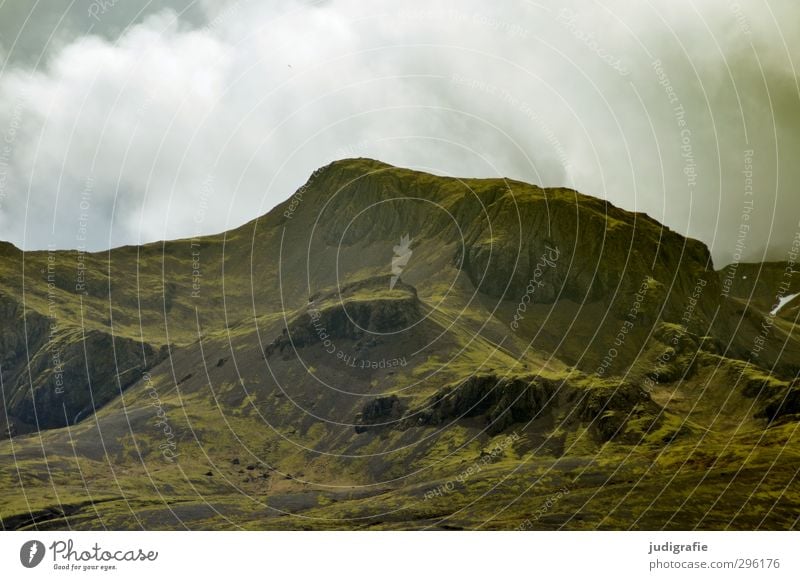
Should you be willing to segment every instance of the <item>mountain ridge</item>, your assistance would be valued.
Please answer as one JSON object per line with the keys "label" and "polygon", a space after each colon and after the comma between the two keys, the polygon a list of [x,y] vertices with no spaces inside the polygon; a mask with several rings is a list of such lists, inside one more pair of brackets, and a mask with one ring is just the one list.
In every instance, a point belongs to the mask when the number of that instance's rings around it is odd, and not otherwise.
{"label": "mountain ridge", "polygon": [[[541,188],[507,179],[452,179],[358,158],[335,162],[314,172],[305,185],[268,213],[225,233],[94,253],[0,251],[4,402],[10,436],[0,447],[19,467],[18,477],[4,473],[0,519],[4,527],[45,529],[111,527],[296,529],[473,527],[506,513],[492,525],[506,530],[519,526],[552,489],[572,489],[541,527],[626,527],[634,516],[644,526],[693,526],[702,515],[721,528],[733,518],[737,527],[753,526],[754,511],[718,502],[709,514],[671,513],[646,501],[607,508],[625,497],[667,497],[672,506],[690,500],[692,488],[706,495],[745,492],[730,476],[751,482],[774,469],[765,492],[732,503],[764,510],[794,473],[778,459],[795,436],[800,350],[791,319],[778,316],[764,338],[766,289],[751,304],[743,287],[723,296],[724,271],[715,271],[708,248],[648,218],[564,188]],[[800,499],[785,493],[769,522],[784,529]],[[60,372],[70,399],[54,396],[54,354],[70,353]],[[430,498],[431,489],[458,480],[457,490]],[[483,466],[466,485],[461,474],[478,460]],[[524,495],[531,481],[539,482],[542,494]],[[109,487],[107,469],[123,474]],[[46,463],[50,481],[36,478]],[[750,461],[754,434],[760,453]],[[79,256],[84,286],[77,286]],[[503,501],[520,507],[505,513]]]}

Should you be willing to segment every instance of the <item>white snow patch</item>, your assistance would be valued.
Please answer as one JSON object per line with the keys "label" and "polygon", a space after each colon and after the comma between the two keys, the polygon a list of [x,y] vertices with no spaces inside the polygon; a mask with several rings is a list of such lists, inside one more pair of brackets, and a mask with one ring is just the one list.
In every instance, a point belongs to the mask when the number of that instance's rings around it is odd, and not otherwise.
{"label": "white snow patch", "polygon": [[769,313],[773,316],[777,315],[780,310],[787,304],[793,300],[797,297],[800,296],[800,292],[794,294],[782,297],[778,299],[778,303],[776,307]]}

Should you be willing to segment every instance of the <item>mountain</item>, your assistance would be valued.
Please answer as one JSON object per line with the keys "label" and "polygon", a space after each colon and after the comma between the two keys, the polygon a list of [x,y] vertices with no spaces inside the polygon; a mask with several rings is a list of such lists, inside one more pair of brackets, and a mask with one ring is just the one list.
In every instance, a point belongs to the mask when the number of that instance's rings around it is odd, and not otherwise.
{"label": "mountain", "polygon": [[0,246],[0,364],[4,425],[0,519],[5,529],[529,529],[793,528],[800,499],[794,488],[800,396],[800,350],[791,303],[773,317],[770,294],[781,283],[779,266],[751,265],[774,275],[762,288],[741,284],[745,269],[715,271],[708,249],[651,219],[566,188],[544,189],[509,179],[460,179],[433,175],[365,159],[348,159],[317,169],[303,187],[266,215],[223,234],[88,254],[70,251],[24,253],[7,244]]}

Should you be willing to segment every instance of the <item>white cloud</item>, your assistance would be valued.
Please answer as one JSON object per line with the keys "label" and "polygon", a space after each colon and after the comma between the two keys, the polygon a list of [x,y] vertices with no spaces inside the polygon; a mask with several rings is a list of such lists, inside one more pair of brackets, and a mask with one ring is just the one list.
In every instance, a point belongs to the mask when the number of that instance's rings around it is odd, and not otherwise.
{"label": "white cloud", "polygon": [[[742,216],[744,150],[753,148],[758,198],[746,255],[757,258],[766,246],[788,247],[800,207],[793,185],[797,180],[797,94],[789,55],[799,53],[798,31],[778,28],[799,10],[790,6],[774,17],[756,0],[729,5],[722,2],[545,2],[543,8],[528,2],[408,2],[333,0],[314,5],[287,0],[267,4],[244,1],[207,9],[209,25],[195,30],[166,10],[145,20],[114,41],[93,37],[78,38],[53,55],[44,70],[6,69],[0,77],[0,131],[9,126],[17,103],[25,104],[8,159],[4,198],[0,197],[2,237],[29,248],[78,246],[79,200],[91,189],[90,249],[221,231],[255,217],[289,196],[315,168],[337,157],[364,155],[459,175],[505,175],[548,185],[565,184],[666,221],[672,228],[712,243],[719,262],[731,256]],[[687,115],[698,176],[693,193],[688,186],[678,124],[672,106],[651,64],[659,58]],[[201,200],[209,205],[198,231],[196,212]],[[741,118],[746,119],[751,145],[745,142]],[[770,111],[766,86],[775,104]],[[775,176],[776,155],[782,172]]]}

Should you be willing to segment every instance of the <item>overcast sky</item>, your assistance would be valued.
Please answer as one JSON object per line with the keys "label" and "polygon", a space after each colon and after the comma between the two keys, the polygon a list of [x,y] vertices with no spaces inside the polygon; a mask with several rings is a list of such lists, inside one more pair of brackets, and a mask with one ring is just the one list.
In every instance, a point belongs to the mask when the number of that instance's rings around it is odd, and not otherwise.
{"label": "overcast sky", "polygon": [[25,248],[102,248],[227,230],[262,214],[292,194],[314,169],[337,158],[363,156],[458,176],[507,176],[547,186],[564,185],[646,214],[711,246],[718,267],[732,261],[744,223],[744,260],[784,259],[800,223],[800,91],[792,55],[800,55],[800,7],[795,2],[767,0],[611,0],[593,1],[369,0],[196,2],[127,0],[40,2],[0,1],[0,238]]}

